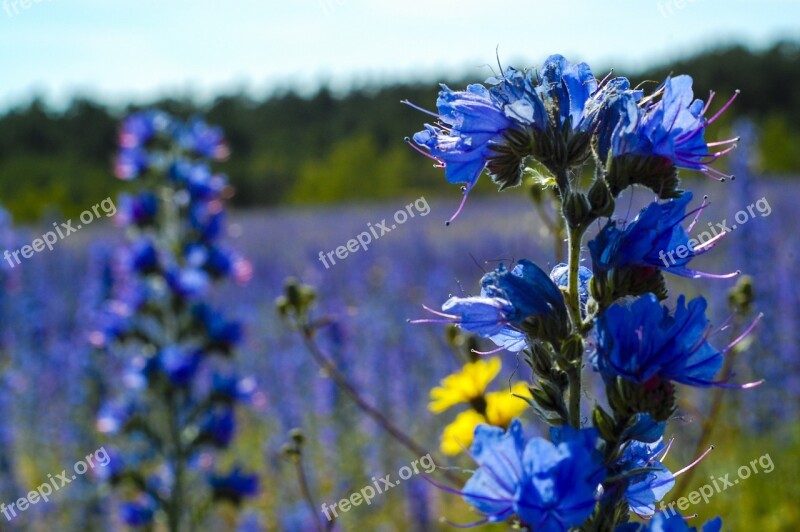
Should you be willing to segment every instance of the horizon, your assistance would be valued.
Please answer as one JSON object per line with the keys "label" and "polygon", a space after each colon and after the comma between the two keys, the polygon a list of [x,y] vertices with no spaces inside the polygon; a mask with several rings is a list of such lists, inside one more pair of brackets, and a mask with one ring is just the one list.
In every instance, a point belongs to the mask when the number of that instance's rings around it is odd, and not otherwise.
{"label": "horizon", "polygon": [[[209,0],[158,5],[155,0],[120,7],[95,0],[0,0],[0,10],[0,66],[6,81],[0,95],[0,110],[5,111],[41,98],[52,108],[63,108],[76,98],[86,98],[111,107],[146,103],[169,97],[207,103],[217,96],[241,93],[260,99],[286,90],[309,96],[326,86],[336,95],[360,88],[489,75],[485,65],[494,65],[496,50],[504,65],[534,66],[551,53],[561,53],[573,62],[586,61],[596,69],[614,67],[623,75],[728,45],[763,49],[783,40],[796,40],[800,3],[789,0],[768,0],[753,13],[751,3],[714,0],[657,0],[631,14],[622,0],[613,0],[600,6],[573,0],[556,5],[515,7],[511,0],[502,0],[490,6],[442,0],[434,6],[415,0],[399,4],[371,5],[362,0],[308,0],[276,8],[250,1],[221,10]],[[499,11],[514,13],[512,17],[492,16]],[[608,24],[595,24],[605,16]],[[532,32],[527,20],[535,20]],[[568,25],[559,24],[566,15]]]}

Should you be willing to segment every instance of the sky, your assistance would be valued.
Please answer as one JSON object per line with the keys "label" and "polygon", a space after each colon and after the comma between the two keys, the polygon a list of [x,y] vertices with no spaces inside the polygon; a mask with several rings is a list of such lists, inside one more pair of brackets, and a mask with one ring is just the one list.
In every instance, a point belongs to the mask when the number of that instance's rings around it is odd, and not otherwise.
{"label": "sky", "polygon": [[367,83],[466,75],[481,80],[490,74],[487,65],[496,63],[496,51],[504,64],[532,67],[554,52],[573,60],[623,70],[636,69],[653,62],[661,63],[721,43],[740,42],[761,48],[781,38],[800,39],[800,0],[610,0],[600,1],[482,0],[373,1],[361,0],[168,0],[0,0],[0,109],[40,96],[58,106],[77,94],[117,105],[145,102],[164,94],[209,98],[218,93],[243,89],[257,96],[284,87],[311,94],[323,82],[338,90]]}

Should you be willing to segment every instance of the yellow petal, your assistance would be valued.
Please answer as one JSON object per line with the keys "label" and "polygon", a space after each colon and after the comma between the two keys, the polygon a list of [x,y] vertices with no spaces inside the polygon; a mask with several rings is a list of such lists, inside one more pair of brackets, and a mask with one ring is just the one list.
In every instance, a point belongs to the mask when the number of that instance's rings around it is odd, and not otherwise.
{"label": "yellow petal", "polygon": [[433,388],[430,392],[429,410],[434,413],[440,413],[451,407],[460,403],[467,403],[481,396],[487,387],[500,371],[501,367],[501,361],[499,356],[484,360],[479,360],[464,365],[461,370],[446,377],[440,382],[440,386]]}
{"label": "yellow petal", "polygon": [[526,401],[515,396],[520,396],[528,398],[532,397],[526,383],[518,382],[511,387],[513,388],[491,393],[486,395],[487,408],[486,409],[486,417],[491,425],[507,428],[512,420],[520,415],[529,405]]}
{"label": "yellow petal", "polygon": [[468,410],[459,414],[454,421],[447,426],[443,431],[440,448],[443,454],[450,456],[456,455],[469,448],[473,440],[475,428],[480,424],[486,424],[486,419],[482,415],[473,410]]}

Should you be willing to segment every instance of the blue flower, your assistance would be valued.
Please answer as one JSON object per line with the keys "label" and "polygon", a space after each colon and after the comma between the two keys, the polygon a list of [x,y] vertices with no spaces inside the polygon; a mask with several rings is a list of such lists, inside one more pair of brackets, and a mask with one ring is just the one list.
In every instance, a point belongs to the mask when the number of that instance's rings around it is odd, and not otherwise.
{"label": "blue flower", "polygon": [[502,428],[485,425],[476,427],[470,453],[479,467],[463,487],[463,496],[465,500],[483,514],[492,522],[504,521],[516,512],[516,500],[522,484],[526,479],[522,460],[525,447],[525,442],[521,424],[516,418],[505,432]]}
{"label": "blue flower", "polygon": [[445,176],[450,183],[466,183],[465,197],[475,184],[486,166],[488,158],[494,153],[491,147],[503,141],[502,134],[512,127],[513,123],[504,113],[500,105],[492,96],[487,88],[479,84],[468,85],[466,91],[453,91],[443,84],[437,102],[437,125],[426,124],[425,129],[413,135],[414,142],[428,150],[431,156],[445,168]]}
{"label": "blue flower", "polygon": [[521,351],[527,344],[526,332],[542,337],[563,336],[567,315],[564,299],[558,287],[545,272],[529,260],[522,259],[509,271],[502,263],[499,268],[484,275],[481,281],[481,296],[453,297],[443,304],[441,313],[434,312],[445,320],[416,320],[415,323],[438,321],[457,324],[464,329],[490,339],[498,345],[513,352]]}
{"label": "blue flower", "polygon": [[176,131],[176,139],[182,148],[192,151],[199,156],[211,159],[222,160],[226,158],[229,154],[229,150],[225,144],[223,131],[220,127],[211,126],[201,119],[196,118],[191,120]]}
{"label": "blue flower", "polygon": [[167,377],[171,383],[177,386],[185,386],[189,384],[197,371],[202,359],[202,352],[199,350],[189,350],[175,345],[166,347],[159,352],[157,356],[152,359],[156,369]]}
{"label": "blue flower", "polygon": [[640,212],[635,219],[621,229],[615,221],[610,220],[588,245],[592,258],[595,273],[605,273],[616,268],[634,267],[657,268],[686,278],[709,277],[726,278],[737,274],[711,274],[690,269],[686,266],[693,258],[712,249],[724,232],[703,242],[697,242],[689,237],[687,230],[681,226],[681,222],[693,213],[686,214],[686,208],[693,197],[692,192],[685,192],[681,197],[661,203],[654,202]]}
{"label": "blue flower", "polygon": [[631,510],[640,515],[654,515],[656,503],[661,500],[674,485],[674,478],[671,472],[659,461],[667,451],[662,439],[649,443],[645,443],[637,441],[630,442],[626,448],[620,461],[620,468],[622,473],[643,469],[649,470],[630,477],[625,495]]}
{"label": "blue flower", "polygon": [[256,389],[256,382],[254,378],[250,377],[239,379],[235,374],[229,375],[214,373],[212,377],[211,394],[212,400],[228,403],[240,401],[250,401]]}
{"label": "blue flower", "polygon": [[634,421],[632,425],[628,426],[622,434],[622,440],[635,440],[647,443],[653,443],[659,440],[663,436],[666,426],[666,422],[657,422],[649,413],[637,413],[634,417]]}
{"label": "blue flower", "polygon": [[138,147],[131,148],[122,148],[117,154],[114,167],[114,173],[119,179],[126,180],[131,180],[136,178],[146,171],[150,167],[151,161],[150,155],[144,150]]}
{"label": "blue flower", "polygon": [[612,155],[616,157],[628,154],[649,157],[662,157],[667,159],[676,167],[700,171],[711,177],[720,178],[726,175],[708,166],[736,146],[734,145],[716,152],[709,148],[735,143],[737,139],[708,144],[704,138],[706,127],[717,119],[734,100],[738,91],[710,120],[704,116],[712,99],[706,104],[701,100],[693,98],[692,77],[685,75],[673,77],[668,77],[654,96],[662,96],[658,99],[652,98],[640,101],[639,95],[632,92],[622,94],[613,104],[613,111],[617,113],[618,123],[611,114],[608,118],[608,131],[614,133],[610,140],[603,143],[607,149],[610,145]]}
{"label": "blue flower", "polygon": [[121,504],[119,510],[119,515],[122,522],[129,526],[136,527],[141,527],[150,524],[153,520],[157,506],[155,501],[150,495],[142,495],[138,498]]}
{"label": "blue flower", "polygon": [[145,146],[159,134],[170,130],[173,126],[172,120],[166,113],[156,110],[147,110],[134,113],[126,117],[121,124],[119,135],[119,144],[121,148],[137,148]]}
{"label": "blue flower", "polygon": [[191,267],[185,268],[178,268],[172,267],[164,274],[168,285],[175,295],[186,300],[195,300],[206,295],[210,285],[209,275],[203,270]]}
{"label": "blue flower", "polygon": [[141,237],[132,243],[130,249],[130,266],[135,271],[144,274],[152,273],[158,271],[159,267],[159,260],[158,253],[151,239],[146,237]]}
{"label": "blue flower", "polygon": [[130,225],[145,226],[152,224],[155,220],[158,212],[159,202],[155,194],[149,190],[145,190],[135,195],[122,194],[119,198],[119,211],[118,218],[121,224],[126,226]]}
{"label": "blue flower", "polygon": [[192,204],[189,214],[189,221],[191,226],[198,234],[199,239],[206,242],[213,240],[220,236],[223,230],[225,221],[225,213],[216,202],[202,202]]}
{"label": "blue flower", "polygon": [[[698,532],[696,527],[690,527],[682,516],[674,512],[660,512],[653,517],[648,523],[630,523],[617,527],[616,532]],[[722,523],[721,518],[717,517],[705,523],[700,530],[703,532],[720,532]]]}
{"label": "blue flower", "polygon": [[535,89],[548,110],[549,108],[557,131],[561,131],[565,127],[577,132],[585,132],[591,128],[591,122],[586,120],[585,108],[590,97],[597,88],[597,82],[588,64],[582,63],[572,64],[562,56],[556,54],[547,58],[538,74],[538,85]]}
{"label": "blue flower", "polygon": [[218,198],[227,185],[227,180],[222,175],[214,174],[206,163],[196,163],[185,160],[179,160],[170,166],[168,175],[172,180],[186,188],[190,195],[193,201],[209,201]]}
{"label": "blue flower", "polygon": [[595,494],[606,473],[596,449],[597,433],[594,429],[564,431],[556,434],[561,440],[555,443],[541,438],[533,438],[525,444],[519,420],[514,420],[506,433],[500,428],[481,425],[477,429],[471,451],[479,467],[464,487],[462,494],[467,502],[483,513],[490,522],[501,522],[516,513],[524,523],[539,531],[565,531],[584,522],[593,512],[596,501]]}
{"label": "blue flower", "polygon": [[559,288],[542,269],[528,259],[521,259],[510,271],[501,264],[499,268],[483,276],[481,283],[483,296],[504,299],[510,302],[513,309],[508,317],[510,322],[515,325],[520,326],[524,320],[533,317],[555,317],[563,320],[567,313],[564,298]]}
{"label": "blue flower", "polygon": [[246,474],[241,471],[239,467],[235,467],[230,473],[223,475],[212,474],[208,480],[213,492],[213,496],[215,500],[226,500],[231,502],[236,505],[240,504],[244,498],[253,496],[258,493],[258,476]]}
{"label": "blue flower", "polygon": [[239,343],[242,337],[242,328],[239,322],[226,320],[222,314],[214,310],[209,305],[201,304],[193,307],[193,316],[204,329],[208,339],[208,349],[218,349],[224,352],[229,352],[232,347]]}
{"label": "blue flower", "polygon": [[488,78],[487,83],[491,85],[490,91],[497,101],[501,103],[504,114],[510,119],[516,123],[531,127],[538,131],[544,131],[548,126],[549,120],[545,106],[536,90],[537,80],[534,80],[534,73],[529,70],[518,70],[512,67],[507,67],[500,78]]}
{"label": "blue flower", "polygon": [[235,432],[235,418],[233,409],[228,406],[216,408],[208,412],[200,424],[198,442],[209,443],[217,447],[224,448],[228,446],[232,440]]}
{"label": "blue flower", "polygon": [[597,338],[597,348],[594,358],[595,368],[607,379],[619,376],[631,381],[644,384],[672,381],[688,385],[703,387],[719,384],[713,380],[722,365],[724,355],[707,341],[708,320],[705,315],[707,303],[703,297],[695,298],[686,305],[684,296],[679,296],[673,316],[666,306],[661,306],[654,294],[646,294],[631,303],[620,303],[612,306],[596,320]]}

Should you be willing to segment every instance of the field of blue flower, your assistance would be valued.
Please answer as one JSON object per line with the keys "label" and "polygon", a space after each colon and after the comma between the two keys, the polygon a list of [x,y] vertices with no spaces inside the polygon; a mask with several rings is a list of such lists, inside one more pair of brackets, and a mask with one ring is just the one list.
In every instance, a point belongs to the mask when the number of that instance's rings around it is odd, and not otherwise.
{"label": "field of blue flower", "polygon": [[[303,462],[316,505],[334,502],[419,458],[398,445],[352,404],[310,358],[298,336],[287,329],[273,306],[287,276],[318,288],[319,314],[330,318],[320,341],[330,357],[370,403],[430,450],[440,468],[429,477],[444,484],[443,467],[471,467],[469,459],[441,457],[438,439],[446,420],[427,411],[428,391],[459,366],[440,327],[410,324],[407,320],[424,316],[422,305],[436,307],[446,296],[476,294],[478,277],[498,264],[526,256],[546,262],[552,255],[549,233],[522,191],[512,191],[492,199],[475,198],[455,224],[445,226],[458,198],[428,198],[430,215],[413,219],[327,270],[318,259],[319,252],[333,249],[418,198],[409,197],[383,204],[271,212],[239,212],[232,215],[225,241],[252,262],[253,277],[245,286],[231,283],[215,290],[213,299],[244,324],[245,339],[239,350],[240,372],[255,377],[257,388],[245,409],[237,412],[237,436],[229,463],[239,462],[260,476],[259,496],[247,501],[236,525],[242,530],[308,530],[319,519],[305,503],[292,462],[282,451],[292,427],[304,430]],[[108,223],[87,229],[2,274],[0,425],[0,501],[11,502],[105,443],[96,428],[92,394],[110,394],[125,382],[125,362],[99,353],[89,341],[114,276],[114,249],[122,243],[123,230]],[[721,222],[763,197],[772,209],[755,215],[699,262],[704,271],[727,272],[739,269],[755,278],[755,308],[765,314],[749,350],[736,361],[737,382],[764,378],[766,383],[751,390],[725,390],[723,411],[710,443],[716,444],[713,459],[701,464],[691,485],[700,487],[708,477],[721,477],[768,453],[775,470],[756,475],[690,508],[703,520],[722,513],[735,530],[790,530],[799,521],[797,473],[800,354],[796,343],[800,294],[796,283],[800,237],[794,228],[798,184],[740,172],[734,183],[702,183],[695,188],[712,200],[698,224]],[[441,519],[459,521],[469,511],[460,498],[434,487],[419,475],[340,516],[339,530],[445,530]],[[108,488],[94,475],[87,475],[0,528],[27,530],[109,529],[117,522]],[[686,395],[668,432],[677,439],[668,464],[688,464],[708,404],[700,394]],[[706,293],[713,309],[712,322],[721,323],[727,316],[727,293],[737,280],[672,280],[688,294]],[[12,228],[7,221],[2,234],[4,248],[16,249],[48,227]],[[513,354],[505,352],[496,390],[525,366]],[[639,190],[627,199],[635,210],[651,196]],[[217,519],[234,519],[223,511]]]}
{"label": "field of blue flower", "polygon": [[[0,221],[0,245],[5,247],[0,275],[0,412],[0,528],[25,530],[432,530],[482,525],[532,531],[715,532],[724,529],[792,530],[798,521],[795,453],[800,449],[800,356],[796,342],[800,293],[797,287],[796,179],[758,175],[752,161],[759,131],[741,119],[728,140],[707,141],[705,131],[733,103],[738,92],[706,117],[712,101],[694,100],[690,76],[669,77],[649,96],[622,78],[596,79],[587,65],[553,55],[537,71],[505,69],[501,76],[456,92],[442,85],[434,121],[405,140],[461,186],[461,197],[398,197],[390,202],[230,213],[226,206],[234,191],[218,168],[231,156],[222,130],[197,117],[186,120],[156,109],[132,113],[120,123],[114,172],[127,188],[117,199],[99,199],[74,219],[17,228],[5,214]],[[472,193],[485,169],[504,194],[490,198]],[[678,170],[698,173],[680,182]],[[728,154],[725,168],[710,166]]]}

